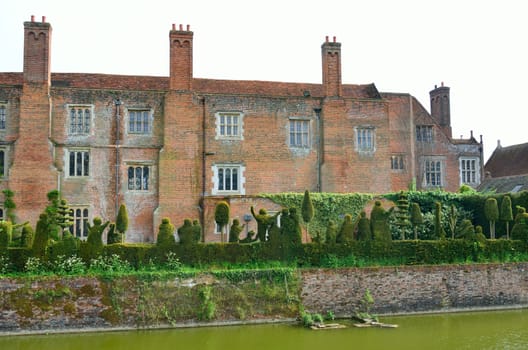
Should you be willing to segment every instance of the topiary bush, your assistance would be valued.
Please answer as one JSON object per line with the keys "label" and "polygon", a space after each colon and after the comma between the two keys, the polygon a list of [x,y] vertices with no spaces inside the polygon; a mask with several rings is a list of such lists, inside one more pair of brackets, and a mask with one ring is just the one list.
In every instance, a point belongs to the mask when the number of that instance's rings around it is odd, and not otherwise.
{"label": "topiary bush", "polygon": [[343,222],[339,231],[336,238],[336,243],[341,244],[347,244],[351,243],[354,239],[354,224],[352,221],[352,215],[348,214],[347,213],[344,217]]}
{"label": "topiary bush", "polygon": [[174,228],[175,230],[174,225],[172,225],[169,218],[163,218],[159,228],[156,245],[159,247],[169,247],[175,245]]}
{"label": "topiary bush", "polygon": [[358,240],[364,241],[371,240],[372,238],[371,224],[369,219],[366,216],[366,212],[362,211],[360,215],[360,218],[358,222],[357,237]]}
{"label": "topiary bush", "polygon": [[34,237],[34,231],[31,225],[27,223],[22,226],[22,228],[20,246],[29,248],[32,246]]}
{"label": "topiary bush", "polygon": [[86,242],[87,243],[86,248],[85,255],[82,257],[85,259],[94,259],[98,257],[102,254],[103,250],[103,242],[102,237],[104,231],[109,224],[109,221],[106,221],[103,225],[101,217],[95,217],[93,220],[93,225],[87,224],[88,234]]}
{"label": "topiary bush", "polygon": [[47,214],[43,213],[40,215],[36,225],[35,236],[32,247],[32,256],[41,260],[41,261],[45,261],[46,257],[46,250],[49,243],[48,222],[48,218]]}
{"label": "topiary bush", "polygon": [[230,228],[229,237],[229,242],[234,243],[235,243],[239,242],[240,238],[240,233],[242,232],[244,225],[240,225],[240,221],[238,219],[234,219]]}
{"label": "topiary bush", "polygon": [[115,229],[118,234],[116,238],[118,237],[122,240],[119,242],[113,242],[115,243],[119,243],[123,241],[125,237],[128,226],[129,221],[128,216],[127,209],[125,204],[121,204],[118,211],[118,216],[117,214],[115,225]]}
{"label": "topiary bush", "polygon": [[389,223],[389,217],[392,213],[395,207],[391,207],[387,212],[382,206],[381,201],[377,200],[373,208],[372,209],[370,217],[372,234],[374,239],[378,241],[389,242],[392,240]]}
{"label": "topiary bush", "polygon": [[7,249],[11,241],[12,236],[13,226],[11,222],[2,220],[0,222],[0,254],[7,251]]}
{"label": "topiary bush", "polygon": [[195,238],[195,234],[194,236],[195,229],[193,228],[192,221],[189,219],[184,219],[184,222],[182,226],[178,228],[177,232],[179,238],[180,244],[187,245],[198,243],[198,242]]}

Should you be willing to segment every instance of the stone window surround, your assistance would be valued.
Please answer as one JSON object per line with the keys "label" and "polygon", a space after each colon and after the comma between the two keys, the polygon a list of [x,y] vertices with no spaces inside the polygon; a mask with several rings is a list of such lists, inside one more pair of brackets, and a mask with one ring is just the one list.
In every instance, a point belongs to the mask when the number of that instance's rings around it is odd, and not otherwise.
{"label": "stone window surround", "polygon": [[[92,104],[66,104],[67,118],[67,128],[66,126],[67,135],[71,137],[83,136],[87,136],[91,135],[94,129],[94,125],[95,113],[94,114],[95,106]],[[84,130],[85,125],[83,120],[83,132],[72,132],[71,117],[71,113],[72,109],[77,109],[75,110],[82,109],[90,109],[90,122],[88,127],[89,129],[88,131]]]}
{"label": "stone window surround", "polygon": [[[125,161],[125,176],[126,180],[125,189],[127,192],[140,193],[152,193],[154,188],[153,184],[154,174],[155,167],[153,161]],[[131,167],[135,168],[140,167],[148,167],[148,180],[147,189],[129,189],[129,179],[128,174]]]}
{"label": "stone window surround", "polygon": [[[480,158],[478,157],[463,156],[459,158],[460,185],[464,184],[471,185],[476,185],[480,184]],[[474,172],[474,176],[475,180],[474,182],[465,182],[463,181],[464,177],[464,172],[469,172],[467,171]],[[474,169],[463,169],[463,162],[466,161],[474,161],[474,165],[475,165]]]}
{"label": "stone window surround", "polygon": [[[211,195],[226,194],[232,194],[245,195],[245,172],[246,168],[243,164],[239,163],[219,163],[217,164],[213,164],[211,168],[213,173],[212,180],[212,188]],[[238,188],[237,190],[219,190],[219,169],[229,169],[227,168],[233,169],[233,168],[237,169],[238,183],[237,182]]]}
{"label": "stone window surround", "polygon": [[[240,141],[244,140],[244,113],[237,111],[219,111],[215,113],[215,140],[240,140]],[[238,117],[237,128],[238,131],[236,135],[221,135],[221,116],[234,116]]]}
{"label": "stone window surround", "polygon": [[[65,153],[67,168],[66,166],[65,176],[70,179],[87,178],[91,176],[91,165],[92,159],[90,149],[86,148],[68,148]],[[84,164],[81,164],[81,169],[82,175],[70,174],[71,169],[70,164],[71,157],[71,153],[78,153],[81,152],[83,153],[81,160]],[[89,154],[88,155],[88,170],[86,175],[84,169],[85,153]],[[78,166],[76,163],[74,170],[75,173],[77,173]],[[77,163],[78,159],[75,155],[75,162]]]}
{"label": "stone window surround", "polygon": [[[354,139],[355,151],[361,153],[374,153],[376,150],[376,127],[371,125],[362,125],[354,127]],[[365,137],[365,140],[369,139],[369,141],[366,145],[362,145],[363,141],[361,141],[362,137]],[[360,134],[365,133],[365,136]]]}
{"label": "stone window surround", "polygon": [[[127,107],[125,111],[126,125],[126,131],[127,135],[139,136],[150,135],[152,134],[154,113],[153,109],[149,107],[144,107],[138,106],[136,107]],[[131,131],[131,117],[130,112],[148,112],[148,120],[147,131],[144,130],[144,125],[145,121],[142,119],[140,124],[143,126],[141,131]]]}
{"label": "stone window surround", "polygon": [[[441,188],[445,187],[445,156],[424,156],[422,159],[422,172],[423,170],[422,177],[423,175],[422,184],[423,188],[433,188],[431,189]],[[435,169],[438,163],[440,167],[439,171],[438,169],[430,170],[429,175],[434,175],[439,172],[439,178],[435,176],[434,182],[439,181],[439,184],[429,184],[427,181],[427,164],[434,161]]]}
{"label": "stone window surround", "polygon": [[[309,149],[311,146],[311,119],[307,117],[299,116],[290,116],[288,122],[288,147],[296,149]],[[297,127],[299,124],[306,127],[306,129],[302,128],[300,132]],[[297,137],[300,133],[301,136],[301,141],[297,143]],[[292,125],[296,125],[292,128]]]}

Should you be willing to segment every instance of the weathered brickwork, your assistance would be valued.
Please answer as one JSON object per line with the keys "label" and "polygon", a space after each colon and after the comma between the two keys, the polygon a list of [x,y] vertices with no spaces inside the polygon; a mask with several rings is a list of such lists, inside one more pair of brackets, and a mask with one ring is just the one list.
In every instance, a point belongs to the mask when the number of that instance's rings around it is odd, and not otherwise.
{"label": "weathered brickwork", "polygon": [[[33,21],[24,23],[25,42],[24,73],[0,73],[0,103],[6,109],[6,126],[0,133],[0,146],[5,155],[5,173],[0,182],[0,189],[8,188],[14,190],[18,219],[34,223],[47,202],[46,192],[58,188],[71,205],[88,209],[90,220],[97,216],[114,221],[119,204],[127,204],[130,221],[127,241],[154,241],[161,218],[168,217],[178,227],[185,218],[198,219],[202,224],[207,242],[220,240],[214,231],[214,203],[222,198],[231,201],[238,216],[250,211],[244,200],[265,192],[364,192],[381,193],[406,189],[413,183],[420,189],[440,187],[452,191],[460,187],[460,156],[478,160],[476,170],[480,175],[482,164],[482,143],[474,139],[454,140],[451,135],[448,87],[441,86],[431,91],[431,114],[410,94],[380,93],[373,84],[363,85],[343,84],[341,74],[341,43],[327,39],[321,46],[323,80],[321,84],[201,79],[192,77],[194,32],[187,27],[174,26],[169,32],[170,58],[170,77],[152,77],[73,73],[51,73],[51,24]],[[237,129],[222,129],[220,118],[223,112],[237,116]],[[416,127],[426,126],[432,130],[428,142],[417,141]],[[86,126],[71,112],[80,109],[89,111],[90,119]],[[425,168],[433,160],[438,167],[438,177],[425,176]],[[86,166],[90,168],[88,174],[70,174]],[[148,119],[135,120],[137,112],[148,114]],[[278,209],[268,203],[268,210]],[[83,157],[90,158],[84,166]]]}
{"label": "weathered brickwork", "polygon": [[324,313],[331,310],[338,316],[350,316],[360,309],[360,302],[368,289],[375,301],[372,312],[378,314],[420,312],[445,312],[455,309],[520,307],[528,305],[528,263],[518,263],[516,264],[499,264],[399,267],[332,269],[307,270],[302,272],[302,303],[308,311]]}

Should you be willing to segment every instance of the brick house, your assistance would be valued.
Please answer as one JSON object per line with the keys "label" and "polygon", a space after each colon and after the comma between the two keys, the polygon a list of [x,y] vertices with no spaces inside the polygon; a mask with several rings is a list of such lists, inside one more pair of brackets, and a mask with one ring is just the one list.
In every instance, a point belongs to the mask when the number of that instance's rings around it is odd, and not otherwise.
{"label": "brick house", "polygon": [[[451,134],[449,88],[445,86],[436,87],[430,92],[431,114],[409,93],[380,93],[374,84],[362,85],[343,84],[341,80],[341,44],[327,39],[322,45],[322,84],[200,79],[193,76],[193,32],[181,26],[170,29],[170,77],[127,76],[75,73],[50,73],[52,27],[43,19],[39,23],[33,19],[24,23],[24,67],[22,73],[0,73],[0,125],[1,189],[8,188],[14,191],[18,220],[29,220],[34,224],[47,203],[46,192],[58,188],[72,207],[75,219],[74,232],[82,238],[86,235],[83,223],[97,216],[114,221],[119,204],[127,204],[130,220],[127,241],[154,241],[161,218],[168,217],[179,227],[185,218],[200,219],[204,228],[206,241],[220,241],[214,221],[214,205],[220,198],[230,201],[233,218],[243,219],[251,206],[279,210],[278,206],[254,195],[267,192],[365,192],[382,193],[406,189],[415,182],[417,189],[441,188],[451,191],[457,190],[462,183],[478,186],[482,171],[482,139],[453,139]],[[249,221],[249,229],[255,229],[255,221]]]}

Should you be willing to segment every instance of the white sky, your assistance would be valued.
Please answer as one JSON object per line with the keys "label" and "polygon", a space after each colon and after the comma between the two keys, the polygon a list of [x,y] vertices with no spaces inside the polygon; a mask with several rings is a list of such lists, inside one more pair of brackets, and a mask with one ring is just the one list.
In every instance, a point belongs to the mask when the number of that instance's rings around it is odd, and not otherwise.
{"label": "white sky", "polygon": [[454,137],[468,137],[472,129],[477,140],[483,135],[485,160],[489,157],[500,139],[503,146],[528,142],[527,112],[524,108],[525,98],[523,87],[528,78],[528,52],[527,47],[528,17],[522,0],[377,0],[373,1],[321,0],[169,0],[92,0],[88,1],[60,0],[3,0],[0,6],[0,34],[2,46],[1,72],[22,72],[23,44],[23,24],[33,14],[38,22],[44,15],[53,26],[51,71],[164,76],[169,75],[169,33],[172,23],[190,25],[194,35],[194,76],[200,78],[321,83],[321,45],[327,35],[342,43],[342,81],[346,84],[375,83],[379,91],[411,93],[429,110],[429,91],[442,82],[451,88],[451,119]]}

